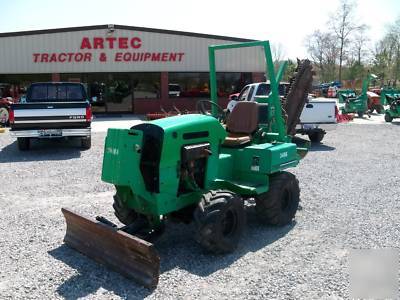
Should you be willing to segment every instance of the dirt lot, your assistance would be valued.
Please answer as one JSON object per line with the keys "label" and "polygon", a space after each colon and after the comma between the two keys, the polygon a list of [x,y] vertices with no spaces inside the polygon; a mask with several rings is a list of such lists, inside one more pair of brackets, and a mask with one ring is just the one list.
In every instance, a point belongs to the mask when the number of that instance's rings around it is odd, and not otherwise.
{"label": "dirt lot", "polygon": [[348,253],[351,248],[399,248],[400,190],[400,127],[395,124],[353,125],[346,124],[327,134],[323,144],[312,148],[309,154],[293,172],[298,176],[301,188],[302,209],[298,213],[294,224],[281,228],[259,226],[250,209],[247,230],[236,252],[225,256],[205,255],[193,240],[193,226],[172,225],[167,228],[166,233],[156,244],[161,256],[161,269],[160,284],[156,290],[149,291],[97,264],[62,244],[65,226],[60,209],[64,205],[90,216],[103,215],[115,221],[112,212],[113,187],[100,181],[103,145],[105,133],[94,132],[92,149],[82,152],[75,143],[55,142],[35,143],[30,152],[19,152],[13,139],[7,134],[0,134],[0,213],[0,299],[23,298],[60,298],[75,299],[82,297],[94,299],[143,298],[242,298],[307,298],[345,298],[349,297]]}

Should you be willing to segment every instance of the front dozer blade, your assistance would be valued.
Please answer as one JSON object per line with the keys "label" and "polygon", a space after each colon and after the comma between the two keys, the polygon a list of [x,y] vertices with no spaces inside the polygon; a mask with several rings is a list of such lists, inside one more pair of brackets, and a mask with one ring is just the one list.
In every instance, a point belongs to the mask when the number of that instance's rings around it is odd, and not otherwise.
{"label": "front dozer blade", "polygon": [[160,258],[157,252],[154,248],[153,244],[111,226],[99,222],[95,222],[68,209],[62,207],[62,212],[65,218],[67,226],[66,234],[63,241],[69,246],[100,263],[105,265],[114,270],[148,288],[155,288],[158,283],[160,264]]}

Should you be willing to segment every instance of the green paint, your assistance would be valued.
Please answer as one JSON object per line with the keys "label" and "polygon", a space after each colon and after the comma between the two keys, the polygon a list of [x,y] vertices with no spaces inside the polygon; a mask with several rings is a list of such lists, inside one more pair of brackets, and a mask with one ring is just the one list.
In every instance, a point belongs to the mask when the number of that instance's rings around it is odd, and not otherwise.
{"label": "green paint", "polygon": [[381,90],[381,98],[380,100],[382,105],[389,105],[389,108],[385,110],[385,114],[389,115],[392,119],[395,118],[400,118],[400,89],[386,88]]}
{"label": "green paint", "polygon": [[[376,76],[372,74],[368,74],[368,75],[363,81],[361,94],[357,96],[356,95],[354,90],[342,90],[338,92],[339,103],[345,103],[344,107],[341,107],[342,113],[361,113],[363,114],[367,112],[368,108],[368,98],[367,93],[369,84],[372,79],[376,78]],[[351,95],[351,97],[346,99],[346,96],[348,96]]]}

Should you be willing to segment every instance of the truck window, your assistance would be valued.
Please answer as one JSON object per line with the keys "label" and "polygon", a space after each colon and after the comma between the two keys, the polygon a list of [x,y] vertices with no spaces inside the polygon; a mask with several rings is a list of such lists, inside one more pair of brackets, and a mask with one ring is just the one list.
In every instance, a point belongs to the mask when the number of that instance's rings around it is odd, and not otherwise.
{"label": "truck window", "polygon": [[288,85],[284,84],[280,84],[278,87],[278,91],[280,96],[285,96],[287,88],[288,88]]}
{"label": "truck window", "polygon": [[238,99],[238,101],[245,101],[247,97],[248,93],[250,87],[248,86],[246,86],[240,93]]}
{"label": "truck window", "polygon": [[255,86],[252,86],[249,91],[247,98],[247,99],[249,102],[252,98],[254,92]]}
{"label": "truck window", "polygon": [[35,84],[30,87],[27,97],[28,102],[36,102],[59,101],[86,101],[86,94],[84,89],[82,85],[78,84]]}
{"label": "truck window", "polygon": [[258,87],[256,94],[256,96],[268,96],[270,92],[270,86],[266,84],[260,84]]}
{"label": "truck window", "polygon": [[[256,95],[257,96],[267,96],[269,95],[271,91],[270,86],[269,84],[260,84],[257,90]],[[279,84],[278,88],[278,92],[280,96],[284,96],[286,92],[287,86],[284,84]]]}

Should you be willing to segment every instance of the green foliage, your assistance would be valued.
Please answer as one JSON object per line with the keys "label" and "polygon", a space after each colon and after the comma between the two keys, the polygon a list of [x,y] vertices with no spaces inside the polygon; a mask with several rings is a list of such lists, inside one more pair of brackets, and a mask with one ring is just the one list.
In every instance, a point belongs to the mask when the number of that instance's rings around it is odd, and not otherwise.
{"label": "green foliage", "polygon": [[297,63],[292,60],[289,59],[287,62],[287,66],[283,76],[282,79],[282,81],[289,81],[290,77],[292,76],[295,71],[297,64]]}
{"label": "green foliage", "polygon": [[346,80],[352,80],[364,78],[367,74],[368,70],[365,68],[363,64],[357,61],[347,66],[343,69],[343,79]]}
{"label": "green foliage", "polygon": [[393,24],[389,26],[387,31],[385,35],[382,40],[377,43],[373,52],[372,70],[380,77],[382,85],[390,85],[397,86],[400,79],[400,16]]}

